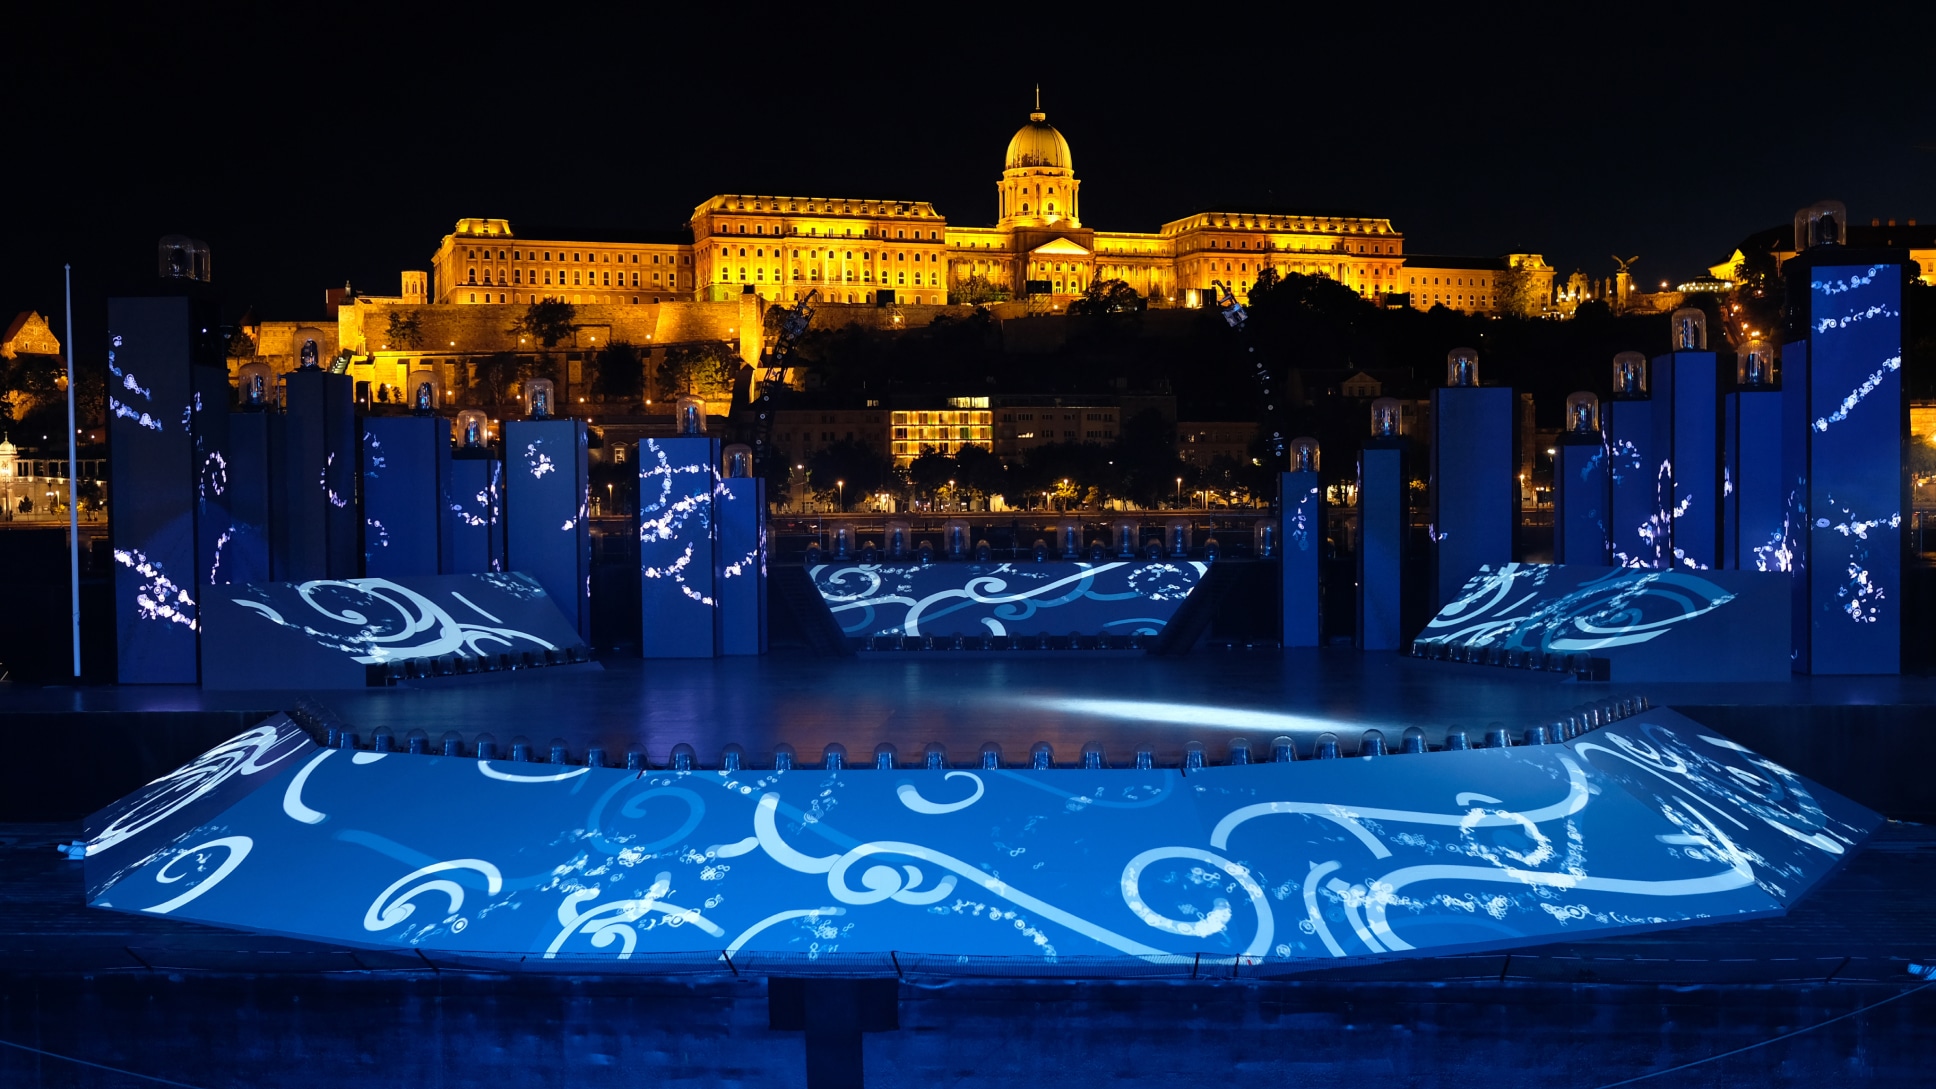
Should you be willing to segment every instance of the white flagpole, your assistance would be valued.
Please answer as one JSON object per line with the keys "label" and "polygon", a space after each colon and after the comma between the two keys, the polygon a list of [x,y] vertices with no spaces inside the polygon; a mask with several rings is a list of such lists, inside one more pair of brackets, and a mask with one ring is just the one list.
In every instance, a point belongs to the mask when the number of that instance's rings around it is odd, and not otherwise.
{"label": "white flagpole", "polygon": [[76,411],[75,402],[74,343],[71,279],[71,264],[64,265],[67,350],[66,357],[68,464],[67,468],[70,521],[70,573],[73,677],[78,682],[82,675],[81,638],[81,614],[79,584],[79,552],[77,486],[78,471]]}

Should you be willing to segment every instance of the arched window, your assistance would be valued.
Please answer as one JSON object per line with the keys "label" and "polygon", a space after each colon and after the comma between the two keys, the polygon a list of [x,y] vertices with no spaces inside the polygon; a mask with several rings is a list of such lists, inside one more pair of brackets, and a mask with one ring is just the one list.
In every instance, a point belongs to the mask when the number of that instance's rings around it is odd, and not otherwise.
{"label": "arched window", "polygon": [[513,269],[512,272],[512,283],[516,284],[521,283],[521,270]]}
{"label": "arched window", "polygon": [[470,268],[468,276],[468,283],[474,286],[477,282],[475,268]]}

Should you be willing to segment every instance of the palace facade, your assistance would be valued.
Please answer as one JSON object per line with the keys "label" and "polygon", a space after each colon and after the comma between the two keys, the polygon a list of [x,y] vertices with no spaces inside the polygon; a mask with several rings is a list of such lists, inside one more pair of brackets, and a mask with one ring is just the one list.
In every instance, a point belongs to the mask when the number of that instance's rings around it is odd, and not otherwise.
{"label": "palace facade", "polygon": [[513,304],[557,297],[581,305],[634,305],[690,301],[722,301],[749,291],[768,301],[792,302],[815,288],[826,303],[944,305],[952,301],[1028,300],[1035,309],[1058,310],[1099,279],[1122,279],[1157,306],[1199,306],[1219,279],[1242,297],[1265,268],[1330,277],[1369,297],[1403,292],[1404,239],[1387,218],[1312,211],[1213,210],[1169,221],[1153,232],[1104,231],[1083,224],[1080,186],[1069,143],[1038,107],[1009,142],[996,188],[996,219],[991,226],[952,225],[929,201],[722,193],[697,205],[680,235],[531,228],[515,232],[506,219],[463,218],[437,248],[427,289],[405,273],[405,296],[424,291],[435,304]]}

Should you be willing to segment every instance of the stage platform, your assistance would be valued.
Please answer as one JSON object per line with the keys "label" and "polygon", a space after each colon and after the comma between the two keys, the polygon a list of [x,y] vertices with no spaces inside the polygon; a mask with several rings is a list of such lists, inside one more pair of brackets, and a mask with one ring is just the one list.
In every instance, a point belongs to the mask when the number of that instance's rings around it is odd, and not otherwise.
{"label": "stage platform", "polygon": [[969,652],[885,654],[835,659],[785,651],[758,658],[670,661],[606,658],[599,671],[539,670],[474,678],[441,678],[367,690],[220,692],[181,686],[70,688],[0,686],[0,734],[11,749],[46,754],[47,765],[29,769],[16,761],[0,770],[0,820],[79,818],[239,732],[240,726],[309,697],[368,740],[377,728],[461,733],[469,746],[486,731],[503,747],[522,734],[543,752],[559,737],[575,759],[596,744],[618,761],[635,749],[659,767],[678,743],[693,745],[699,766],[713,766],[726,743],[743,745],[752,766],[768,766],[775,744],[790,743],[804,763],[814,763],[829,742],[846,745],[850,762],[866,762],[878,742],[894,743],[903,761],[916,761],[929,741],[945,745],[951,763],[970,764],[985,741],[1000,744],[1006,763],[1021,764],[1037,741],[1052,745],[1057,763],[1074,764],[1086,742],[1100,742],[1109,764],[1126,765],[1146,745],[1159,765],[1180,763],[1187,742],[1202,742],[1209,763],[1221,763],[1231,738],[1242,736],[1262,755],[1275,735],[1290,735],[1306,755],[1320,734],[1334,732],[1348,755],[1365,729],[1379,729],[1390,743],[1415,725],[1436,745],[1455,726],[1478,741],[1494,722],[1518,735],[1582,704],[1642,693],[1890,817],[1936,821],[1936,804],[1916,763],[1899,757],[1919,739],[1936,700],[1936,677],[1796,677],[1784,683],[1580,684],[1557,675],[1328,649],[1198,652],[1182,659],[1041,651],[1034,657],[980,658]]}

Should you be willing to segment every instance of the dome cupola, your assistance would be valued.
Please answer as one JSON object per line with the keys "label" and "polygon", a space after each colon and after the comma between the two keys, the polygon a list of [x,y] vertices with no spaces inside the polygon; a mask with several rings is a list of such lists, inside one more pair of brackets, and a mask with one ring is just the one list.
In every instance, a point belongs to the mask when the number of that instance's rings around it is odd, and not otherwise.
{"label": "dome cupola", "polygon": [[1009,143],[1005,160],[1005,169],[1046,168],[1073,172],[1072,158],[1068,142],[1057,129],[1046,121],[1046,115],[1038,108],[1029,115],[1029,122],[1017,131]]}
{"label": "dome cupola", "polygon": [[1016,132],[1008,145],[1002,179],[998,184],[1000,226],[1006,229],[1020,227],[1079,228],[1079,183],[1074,174],[1072,156],[1068,142],[1056,128],[1048,123],[1041,107],[1038,86],[1035,105],[1028,122]]}

